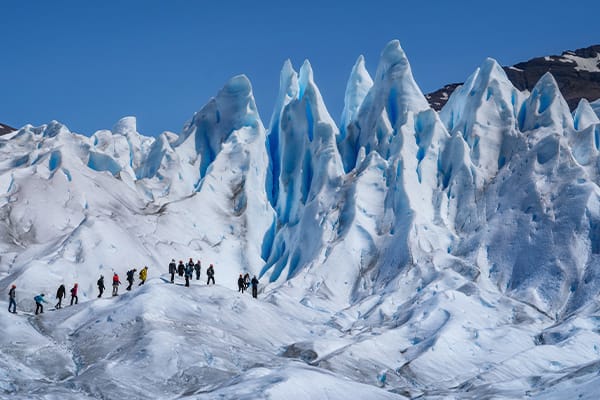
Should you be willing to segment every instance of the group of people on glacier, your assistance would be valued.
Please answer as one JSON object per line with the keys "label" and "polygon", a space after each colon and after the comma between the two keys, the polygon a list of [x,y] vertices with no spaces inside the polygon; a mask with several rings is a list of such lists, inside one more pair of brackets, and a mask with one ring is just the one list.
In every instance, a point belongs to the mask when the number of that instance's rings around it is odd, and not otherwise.
{"label": "group of people on glacier", "polygon": [[258,286],[259,282],[256,276],[254,276],[251,280],[248,272],[244,275],[240,274],[238,280],[238,292],[244,293],[244,291],[248,289],[251,284],[252,287],[252,294],[253,298],[257,298]]}
{"label": "group of people on glacier", "polygon": [[[196,280],[200,280],[201,272],[201,263],[198,259],[195,263],[191,257],[188,262],[184,264],[184,263],[181,259],[178,264],[177,264],[173,258],[169,264],[168,270],[171,277],[170,282],[174,283],[176,274],[180,277],[185,277],[185,286],[188,287],[190,286],[190,280],[192,280],[195,273]],[[213,264],[210,264],[206,272],[208,277],[207,281],[207,285],[209,285],[211,281],[215,285],[214,272],[214,268]]]}
{"label": "group of people on glacier", "polygon": [[[44,292],[33,297],[36,305],[35,314],[37,315],[44,312],[44,304],[50,303],[46,300]],[[8,311],[16,314],[16,286],[14,283],[9,290],[9,304]],[[58,288],[56,294],[56,298],[58,301],[55,306],[57,310],[62,308],[62,300],[67,298],[65,285],[61,284]],[[71,299],[70,300],[70,305],[78,304],[78,283],[75,283],[70,290]],[[118,287],[121,283],[118,274],[114,271],[113,280],[113,296],[118,296]],[[140,281],[139,286],[143,285],[147,279],[148,267],[144,266],[139,273],[139,277]],[[135,267],[134,269],[127,271],[127,281],[130,283],[126,290],[131,290],[134,280],[134,276],[136,271]],[[97,297],[100,298],[105,290],[104,277],[101,275],[97,282],[99,293]]]}
{"label": "group of people on glacier", "polygon": [[[172,259],[169,265],[168,270],[171,277],[171,283],[175,283],[175,274],[185,278],[185,286],[189,287],[195,273],[196,280],[200,280],[201,272],[201,264],[200,260],[194,262],[191,257],[185,265],[181,259],[178,264]],[[258,287],[259,281],[255,275],[251,280],[248,272],[244,275],[240,274],[238,280],[238,291],[243,293],[252,285],[252,296],[257,299]],[[44,305],[48,303],[45,298],[45,293],[35,295],[34,300],[36,305],[35,314],[44,313]],[[12,313],[16,313],[16,286],[14,283],[9,290],[9,304],[8,311]],[[56,294],[57,303],[54,309],[61,309],[63,299],[66,299],[66,287],[62,283],[58,288]],[[112,296],[118,296],[118,290],[121,283],[118,273],[114,271],[112,279]],[[126,279],[128,283],[126,290],[130,291],[133,286],[137,269],[134,268],[127,271],[126,275]],[[207,277],[207,285],[215,284],[215,272],[214,265],[210,264],[206,271]],[[70,290],[71,297],[69,305],[78,304],[78,283],[75,283]],[[148,267],[144,266],[140,271],[138,275],[140,282],[138,286],[144,285],[148,275]],[[99,293],[97,297],[101,298],[105,290],[104,276],[100,275],[97,284]]]}
{"label": "group of people on glacier", "polygon": [[[175,259],[172,259],[168,267],[168,271],[170,275],[170,282],[174,284],[176,274],[180,277],[185,278],[185,286],[189,288],[191,279],[192,281],[195,274],[196,280],[200,280],[201,272],[201,261],[197,260],[195,263],[191,257],[185,265],[183,260],[179,260],[179,263],[176,263]],[[238,291],[243,293],[246,290],[252,285],[252,296],[257,299],[258,287],[259,281],[255,275],[251,280],[248,272],[244,275],[240,274],[238,281]],[[210,264],[206,271],[207,277],[207,286],[211,283],[215,284],[215,272],[214,265]]]}
{"label": "group of people on glacier", "polygon": [[[112,278],[112,296],[118,296],[118,289],[121,284],[119,276],[115,271]],[[138,269],[134,268],[127,271],[126,275],[126,279],[129,284],[126,289],[126,290],[130,291],[132,288],[137,270]],[[138,286],[144,285],[147,278],[148,271],[148,267],[144,266],[139,273],[139,278],[140,282]],[[97,282],[98,289],[99,293],[97,297],[101,298],[104,291],[105,290],[104,277],[105,276],[101,275]]]}

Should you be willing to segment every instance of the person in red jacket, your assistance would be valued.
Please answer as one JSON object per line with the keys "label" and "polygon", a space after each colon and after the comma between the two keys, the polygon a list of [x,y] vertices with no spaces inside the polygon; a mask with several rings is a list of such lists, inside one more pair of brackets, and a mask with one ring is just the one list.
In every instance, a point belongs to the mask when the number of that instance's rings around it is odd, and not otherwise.
{"label": "person in red jacket", "polygon": [[118,296],[118,287],[121,283],[119,279],[119,277],[117,273],[115,272],[113,276],[112,291],[112,295],[114,296]]}
{"label": "person in red jacket", "polygon": [[78,290],[78,285],[76,282],[73,287],[70,291],[71,295],[71,299],[70,303],[71,307],[75,301],[75,304],[78,304],[78,298],[77,294]]}

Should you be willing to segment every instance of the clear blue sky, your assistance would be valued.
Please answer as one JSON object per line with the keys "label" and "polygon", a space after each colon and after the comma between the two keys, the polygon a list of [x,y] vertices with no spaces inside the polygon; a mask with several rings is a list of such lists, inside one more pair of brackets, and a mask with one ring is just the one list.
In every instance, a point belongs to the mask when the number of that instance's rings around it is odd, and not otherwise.
{"label": "clear blue sky", "polygon": [[99,129],[110,128],[121,117],[134,114],[138,119],[138,130],[147,135],[156,135],[167,129],[179,133],[184,123],[214,95],[230,77],[243,73],[250,77],[262,119],[267,125],[277,93],[280,67],[288,57],[297,70],[305,58],[311,61],[317,82],[333,117],[338,120],[342,110],[345,85],[352,66],[360,53],[365,55],[370,72],[374,74],[380,52],[389,40],[399,39],[409,58],[417,81],[425,93],[448,83],[462,81],[489,55],[505,66],[534,57],[600,43],[600,1],[509,0],[494,2],[472,1],[341,1],[337,2],[305,0],[287,4],[282,1],[132,1],[51,1],[15,1],[0,2],[0,121],[16,127],[29,123],[37,125],[56,119],[66,124],[71,130],[89,135]]}

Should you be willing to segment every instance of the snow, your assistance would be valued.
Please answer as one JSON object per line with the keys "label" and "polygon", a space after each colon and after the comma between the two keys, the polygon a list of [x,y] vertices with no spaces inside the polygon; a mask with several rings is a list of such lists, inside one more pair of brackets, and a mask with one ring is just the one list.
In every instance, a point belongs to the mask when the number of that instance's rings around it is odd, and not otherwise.
{"label": "snow", "polygon": [[600,72],[600,54],[596,54],[596,56],[587,58],[577,56],[573,54],[566,54],[561,57],[569,62],[576,63],[575,70],[579,71],[596,72]]}
{"label": "snow", "polygon": [[[397,40],[385,45],[373,80],[360,56],[349,77],[340,128],[330,115],[317,85],[318,74],[306,60],[297,73],[288,60],[281,70],[279,95],[267,130],[259,115],[248,78],[236,75],[186,123],[181,134],[166,132],[155,138],[139,134],[134,116],[121,118],[112,128],[83,137],[56,121],[39,127],[26,126],[0,140],[0,289],[17,284],[18,314],[0,313],[0,396],[19,399],[166,398],[286,399],[521,398],[558,399],[568,397],[595,398],[600,350],[600,280],[600,125],[597,102],[582,101],[572,115],[552,76],[547,73],[529,94],[515,89],[498,63],[487,58],[453,95],[439,114],[429,107],[413,76],[408,58]],[[149,265],[148,282],[116,297],[97,298],[96,281],[101,273],[109,287],[111,274]],[[180,277],[169,284],[168,261],[191,258],[202,261],[202,277],[187,288]],[[79,283],[79,305],[53,311],[54,291],[62,283],[69,288]],[[236,291],[237,276],[245,271],[260,278],[258,300]],[[33,296],[44,292],[49,302],[43,315],[33,316]],[[217,285],[206,286],[207,265],[215,264]]]}

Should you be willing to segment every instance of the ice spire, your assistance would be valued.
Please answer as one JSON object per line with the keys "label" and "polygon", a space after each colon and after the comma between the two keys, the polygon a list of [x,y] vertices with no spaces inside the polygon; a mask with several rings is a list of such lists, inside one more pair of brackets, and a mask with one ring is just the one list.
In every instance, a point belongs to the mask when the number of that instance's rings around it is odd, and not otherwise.
{"label": "ice spire", "polygon": [[510,158],[513,152],[513,140],[518,134],[517,115],[523,96],[513,85],[500,65],[493,59],[487,58],[466,81],[463,85],[456,89],[447,103],[440,112],[440,117],[452,135],[461,134],[469,145],[471,158],[475,165],[479,167],[478,176],[482,178],[478,180],[479,184],[483,184],[497,172]]}
{"label": "ice spire", "polygon": [[346,135],[346,126],[355,118],[358,113],[360,105],[362,104],[369,91],[373,85],[373,81],[365,66],[365,60],[363,55],[360,55],[353,67],[346,87],[344,102],[344,107],[341,118],[341,122],[339,140],[343,140]]}
{"label": "ice spire", "polygon": [[519,115],[519,123],[521,131],[527,131],[536,129],[542,127],[549,127],[554,126],[561,129],[568,128],[573,128],[573,119],[571,115],[567,104],[559,89],[556,81],[552,75],[548,72],[542,76],[532,91],[530,96],[522,106]]}
{"label": "ice spire", "polygon": [[417,113],[429,109],[429,104],[414,80],[408,60],[398,41],[394,40],[387,44],[381,55],[374,83],[362,102],[353,122],[346,126],[345,137],[340,141],[339,145],[343,152],[345,169],[350,170],[356,166],[356,157],[361,147],[365,147],[367,154],[371,151],[376,151],[384,158],[388,159],[392,151],[390,147],[391,137]]}
{"label": "ice spire", "polygon": [[593,124],[597,124],[600,123],[600,120],[586,99],[581,99],[576,109],[573,114],[574,122],[574,126],[576,130],[582,130]]}

